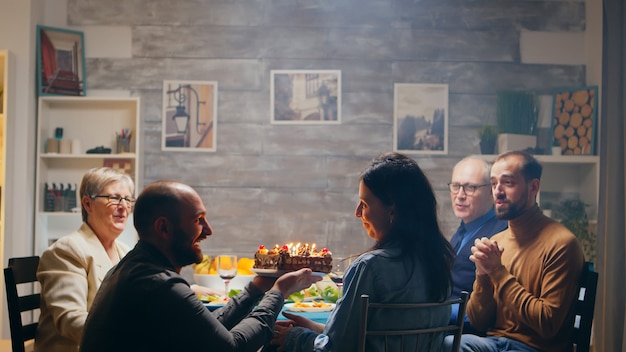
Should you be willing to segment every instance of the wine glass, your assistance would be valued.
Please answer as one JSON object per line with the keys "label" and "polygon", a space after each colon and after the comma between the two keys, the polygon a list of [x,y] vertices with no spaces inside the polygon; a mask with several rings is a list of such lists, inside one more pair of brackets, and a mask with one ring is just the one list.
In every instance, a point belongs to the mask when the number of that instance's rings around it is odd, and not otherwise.
{"label": "wine glass", "polygon": [[341,259],[337,258],[339,259],[333,261],[332,271],[328,274],[330,279],[337,285],[339,295],[343,294],[342,293],[343,281],[344,268],[346,268],[346,259]]}
{"label": "wine glass", "polygon": [[229,287],[230,280],[236,276],[238,267],[237,264],[237,257],[234,255],[219,255],[217,258],[217,266],[216,264],[218,275],[224,280],[225,286],[225,292],[228,297]]}
{"label": "wine glass", "polygon": [[343,279],[344,273],[351,265],[353,261],[353,257],[349,257],[345,258],[338,258],[337,260],[333,260],[333,266],[332,271],[328,274],[330,279],[337,285],[339,298],[343,295]]}

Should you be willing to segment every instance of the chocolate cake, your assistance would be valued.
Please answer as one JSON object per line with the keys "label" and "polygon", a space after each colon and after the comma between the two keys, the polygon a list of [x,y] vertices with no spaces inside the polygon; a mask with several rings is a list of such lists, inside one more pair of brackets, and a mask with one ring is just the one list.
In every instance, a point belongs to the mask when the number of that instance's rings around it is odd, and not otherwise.
{"label": "chocolate cake", "polygon": [[290,244],[279,247],[277,244],[274,248],[268,249],[261,245],[254,255],[255,263],[253,268],[260,269],[271,269],[289,271],[294,271],[303,268],[310,268],[316,272],[330,273],[332,266],[332,253],[326,248],[319,250],[313,246],[306,244],[302,246],[300,244],[294,245]]}

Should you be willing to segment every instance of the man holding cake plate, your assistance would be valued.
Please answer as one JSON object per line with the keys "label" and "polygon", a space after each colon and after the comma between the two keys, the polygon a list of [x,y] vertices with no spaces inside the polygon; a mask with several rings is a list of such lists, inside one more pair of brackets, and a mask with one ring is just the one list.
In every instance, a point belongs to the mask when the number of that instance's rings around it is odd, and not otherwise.
{"label": "man holding cake plate", "polygon": [[311,269],[303,269],[287,273],[278,278],[256,276],[239,295],[230,299],[224,307],[211,312],[201,302],[180,273],[183,266],[202,261],[203,257],[199,243],[214,233],[206,220],[206,210],[200,197],[189,185],[171,181],[157,181],[148,185],[138,197],[134,211],[134,225],[139,235],[139,243],[106,276],[96,296],[85,327],[80,351],[192,351],[198,349],[221,351],[256,351],[268,342],[272,336],[276,319],[288,295],[309,287],[322,278],[312,275]]}

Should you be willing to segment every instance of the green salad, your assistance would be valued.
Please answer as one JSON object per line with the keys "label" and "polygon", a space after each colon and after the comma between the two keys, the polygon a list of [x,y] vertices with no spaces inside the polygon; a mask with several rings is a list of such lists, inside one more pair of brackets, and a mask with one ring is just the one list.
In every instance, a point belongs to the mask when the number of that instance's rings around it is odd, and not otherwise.
{"label": "green salad", "polygon": [[301,291],[297,291],[299,292],[295,292],[288,296],[287,299],[294,302],[302,302],[304,299],[304,293]]}
{"label": "green salad", "polygon": [[320,295],[324,301],[332,303],[335,303],[339,298],[339,290],[336,288],[331,286],[327,286],[321,293]]}
{"label": "green salad", "polygon": [[287,297],[287,300],[296,303],[301,302],[305,300],[305,298],[312,298],[315,300],[322,300],[331,303],[335,303],[339,297],[339,293],[338,289],[332,286],[329,286],[322,290],[320,290],[317,286],[313,285],[311,287],[305,290],[299,291],[292,294]]}
{"label": "green salad", "polygon": [[203,301],[204,302],[210,302],[219,301],[223,298],[221,296],[217,295],[213,294],[215,295],[198,295],[199,300]]}

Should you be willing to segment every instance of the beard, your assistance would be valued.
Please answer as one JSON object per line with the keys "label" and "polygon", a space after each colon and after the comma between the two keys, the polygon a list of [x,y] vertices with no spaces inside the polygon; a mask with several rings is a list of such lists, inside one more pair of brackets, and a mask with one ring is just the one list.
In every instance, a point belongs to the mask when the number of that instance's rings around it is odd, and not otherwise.
{"label": "beard", "polygon": [[528,200],[528,193],[527,190],[517,203],[509,202],[507,206],[501,207],[496,207],[495,209],[496,217],[501,220],[512,220],[522,215],[527,207]]}
{"label": "beard", "polygon": [[172,254],[177,262],[181,267],[195,263],[199,263],[203,260],[202,252],[197,250],[194,242],[188,243],[189,235],[187,234],[181,229],[177,227],[174,232],[174,235],[172,241]]}

